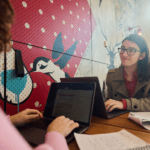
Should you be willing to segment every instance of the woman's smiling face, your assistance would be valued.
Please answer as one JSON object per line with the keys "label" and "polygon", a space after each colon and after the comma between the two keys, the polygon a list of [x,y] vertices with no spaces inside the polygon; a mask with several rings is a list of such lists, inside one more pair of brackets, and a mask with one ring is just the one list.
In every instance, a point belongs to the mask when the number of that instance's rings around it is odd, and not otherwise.
{"label": "woman's smiling face", "polygon": [[[120,52],[120,57],[122,66],[126,66],[124,67],[129,66],[131,66],[135,64],[137,64],[138,61],[140,56],[140,52],[134,52],[136,53],[132,56],[133,55],[128,55],[126,50],[122,55]],[[128,49],[130,47],[131,48],[135,48],[136,50],[140,50],[138,46],[133,42],[127,40],[123,42],[121,47],[125,48],[123,49]]]}

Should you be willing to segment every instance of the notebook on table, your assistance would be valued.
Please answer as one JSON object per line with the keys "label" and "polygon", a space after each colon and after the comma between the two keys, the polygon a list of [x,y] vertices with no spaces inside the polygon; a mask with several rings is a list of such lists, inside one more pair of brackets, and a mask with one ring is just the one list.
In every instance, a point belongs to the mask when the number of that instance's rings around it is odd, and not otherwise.
{"label": "notebook on table", "polygon": [[105,100],[104,100],[102,95],[101,88],[100,86],[98,77],[75,77],[73,78],[63,78],[59,79],[62,81],[60,82],[66,82],[70,83],[73,82],[80,83],[84,83],[95,82],[96,84],[95,101],[94,99],[93,114],[94,116],[101,117],[107,119],[109,119],[125,113],[129,111],[125,110],[116,109],[111,112],[107,112],[106,109],[105,104]]}
{"label": "notebook on table", "polygon": [[43,116],[45,118],[40,118],[39,120],[30,122],[31,123],[25,123],[27,124],[16,126],[19,131],[24,137],[28,142],[34,145],[38,145],[44,143],[45,139],[46,130],[48,126],[53,120],[59,116],[64,115],[64,116],[69,118],[74,121],[79,123],[80,126],[71,132],[66,138],[67,142],[70,142],[74,137],[74,132],[78,133],[82,133],[88,129],[90,125],[91,119],[94,100],[96,85],[96,83],[52,83],[47,100],[44,111]]}

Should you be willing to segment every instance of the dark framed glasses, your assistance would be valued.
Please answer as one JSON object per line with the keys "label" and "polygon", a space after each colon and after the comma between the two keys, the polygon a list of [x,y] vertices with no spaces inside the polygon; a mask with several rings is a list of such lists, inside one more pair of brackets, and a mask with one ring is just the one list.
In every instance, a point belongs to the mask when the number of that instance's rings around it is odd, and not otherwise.
{"label": "dark framed glasses", "polygon": [[140,50],[135,49],[137,48],[130,47],[127,49],[124,48],[126,47],[120,47],[122,48],[118,48],[118,52],[121,54],[123,54],[126,50],[127,52],[127,54],[132,56],[135,55],[136,52],[140,52]]}

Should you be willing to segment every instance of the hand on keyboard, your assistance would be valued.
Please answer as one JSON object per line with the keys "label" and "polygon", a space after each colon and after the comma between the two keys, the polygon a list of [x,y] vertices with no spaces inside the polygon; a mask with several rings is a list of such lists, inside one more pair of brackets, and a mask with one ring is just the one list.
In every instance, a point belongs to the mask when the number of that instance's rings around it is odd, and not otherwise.
{"label": "hand on keyboard", "polygon": [[123,109],[123,102],[122,101],[112,100],[114,99],[110,99],[105,102],[105,106],[107,111],[110,112],[115,109]]}
{"label": "hand on keyboard", "polygon": [[73,131],[71,130],[73,130],[78,127],[79,127],[79,124],[74,122],[75,121],[71,120],[70,119],[63,116],[59,116],[61,117],[57,117],[49,126],[48,125],[47,132],[50,132],[55,131],[60,133],[65,137]]}

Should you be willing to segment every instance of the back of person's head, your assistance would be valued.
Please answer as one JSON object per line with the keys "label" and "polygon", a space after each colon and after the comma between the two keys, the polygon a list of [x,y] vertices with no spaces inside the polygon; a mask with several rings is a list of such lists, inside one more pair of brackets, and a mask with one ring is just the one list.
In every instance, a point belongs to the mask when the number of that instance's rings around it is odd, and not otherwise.
{"label": "back of person's head", "polygon": [[138,77],[142,78],[144,80],[148,80],[149,76],[149,50],[146,42],[144,38],[141,36],[137,34],[131,34],[131,35],[125,38],[122,42],[122,43],[127,40],[136,43],[139,48],[141,52],[139,53],[144,53],[146,54],[144,58],[144,59],[138,61],[138,67],[137,74],[138,72]]}
{"label": "back of person's head", "polygon": [[5,46],[7,42],[8,43],[11,39],[11,37],[9,24],[12,24],[13,23],[13,19],[15,12],[14,14],[14,10],[9,0],[0,0],[0,52],[4,50],[3,49],[7,46]]}

